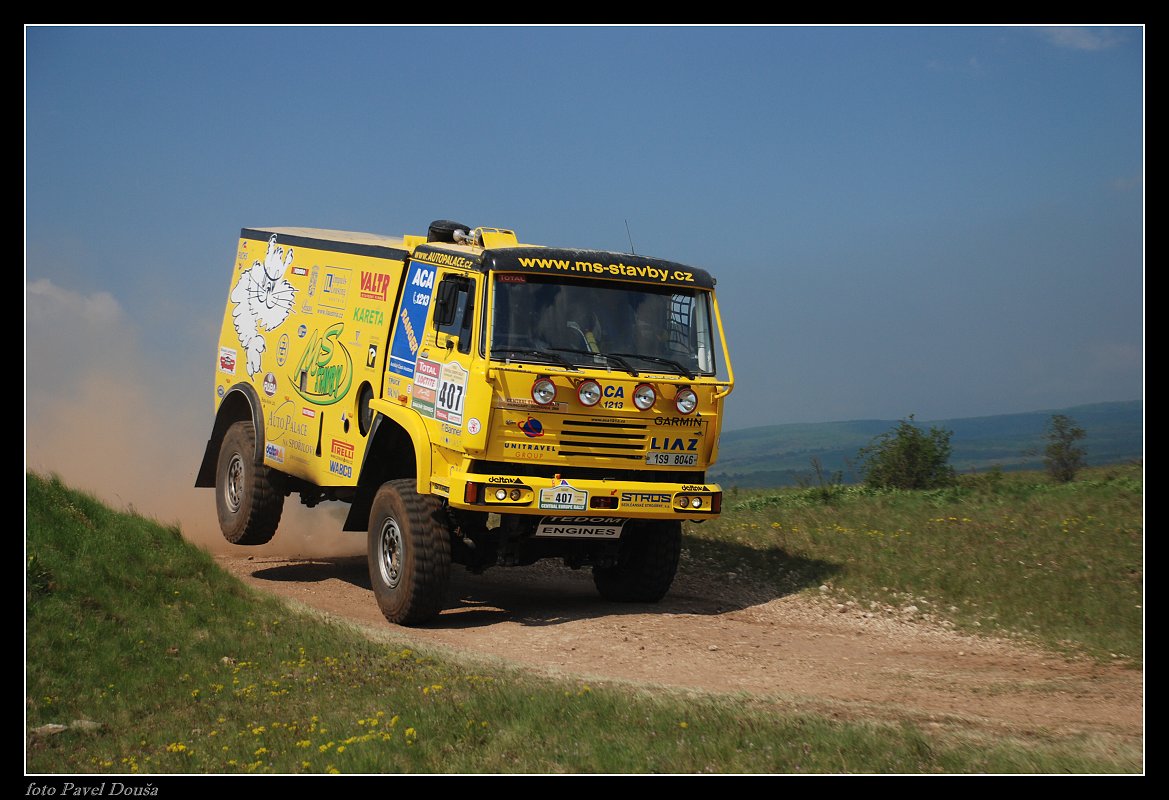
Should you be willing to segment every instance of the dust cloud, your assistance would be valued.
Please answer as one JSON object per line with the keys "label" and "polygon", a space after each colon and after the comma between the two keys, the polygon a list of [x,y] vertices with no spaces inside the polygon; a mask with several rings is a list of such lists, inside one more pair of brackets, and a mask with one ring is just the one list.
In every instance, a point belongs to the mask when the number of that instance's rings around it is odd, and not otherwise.
{"label": "dust cloud", "polygon": [[117,510],[130,511],[179,527],[186,539],[210,552],[314,558],[358,555],[365,553],[365,535],[340,531],[348,504],[324,503],[311,510],[299,504],[297,495],[286,499],[284,515],[272,543],[254,548],[228,544],[219,533],[213,489],[194,489],[194,483],[213,421],[212,375],[215,339],[201,332],[195,341],[207,341],[190,363],[176,369],[174,360],[144,353],[136,329],[113,297],[103,292],[87,296],[63,290],[43,280],[26,287],[25,470],[60,477],[68,486],[89,492]]}

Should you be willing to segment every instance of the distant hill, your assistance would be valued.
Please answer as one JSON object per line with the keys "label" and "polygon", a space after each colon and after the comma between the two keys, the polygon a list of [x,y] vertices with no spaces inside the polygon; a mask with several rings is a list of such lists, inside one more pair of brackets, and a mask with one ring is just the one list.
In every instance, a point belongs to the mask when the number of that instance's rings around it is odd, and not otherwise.
{"label": "distant hill", "polygon": [[[1016,414],[931,421],[914,419],[924,430],[934,426],[953,432],[951,463],[959,473],[988,470],[996,466],[1004,470],[1043,469],[1044,436],[1052,414],[1064,414],[1072,418],[1088,435],[1079,444],[1085,449],[1088,465],[1104,465],[1144,458],[1143,401],[1102,403]],[[856,421],[765,426],[722,432],[718,462],[708,472],[709,479],[730,487],[773,487],[815,482],[811,460],[817,457],[827,474],[842,470],[845,482],[857,482],[861,479],[855,467],[859,449],[871,443],[875,437],[895,427],[899,420],[860,420]]]}

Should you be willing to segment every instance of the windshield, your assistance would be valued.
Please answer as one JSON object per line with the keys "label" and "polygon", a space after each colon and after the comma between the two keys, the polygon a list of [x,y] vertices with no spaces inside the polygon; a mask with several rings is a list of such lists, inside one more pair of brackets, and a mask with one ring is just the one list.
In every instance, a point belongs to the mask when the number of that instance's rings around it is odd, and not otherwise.
{"label": "windshield", "polygon": [[496,273],[491,336],[491,359],[606,366],[635,373],[645,371],[682,374],[689,376],[714,374],[715,366],[708,293],[702,290],[604,281],[575,280],[548,276]]}

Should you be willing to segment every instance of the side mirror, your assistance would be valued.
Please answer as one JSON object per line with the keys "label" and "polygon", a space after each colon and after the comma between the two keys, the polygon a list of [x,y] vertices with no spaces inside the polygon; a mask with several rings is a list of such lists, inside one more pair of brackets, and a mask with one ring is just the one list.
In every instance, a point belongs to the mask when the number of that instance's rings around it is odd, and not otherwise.
{"label": "side mirror", "polygon": [[458,292],[460,287],[458,281],[451,279],[444,279],[439,286],[435,303],[433,322],[435,328],[450,325],[454,321],[456,313]]}

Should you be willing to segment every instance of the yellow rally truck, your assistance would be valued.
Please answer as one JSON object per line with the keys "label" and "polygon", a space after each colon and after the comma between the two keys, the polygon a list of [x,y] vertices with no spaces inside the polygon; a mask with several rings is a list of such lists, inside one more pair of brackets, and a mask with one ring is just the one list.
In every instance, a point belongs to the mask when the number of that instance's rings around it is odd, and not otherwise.
{"label": "yellow rally truck", "polygon": [[442,609],[452,562],[478,572],[495,565],[525,565],[552,556],[575,568],[590,566],[600,595],[616,601],[656,602],[668,591],[677,569],[683,520],[709,520],[721,511],[722,489],[704,478],[716,457],[723,404],[734,383],[711,276],[703,270],[638,255],[519,244],[513,231],[438,220],[424,236],[391,236],[305,228],[244,229],[241,233],[216,355],[214,421],[195,486],[214,487],[219,524],[229,543],[266,544],[277,531],[285,497],[295,492],[308,507],[330,499],[351,503],[343,530],[367,530],[370,580],[379,606],[390,623],[426,622]]}

